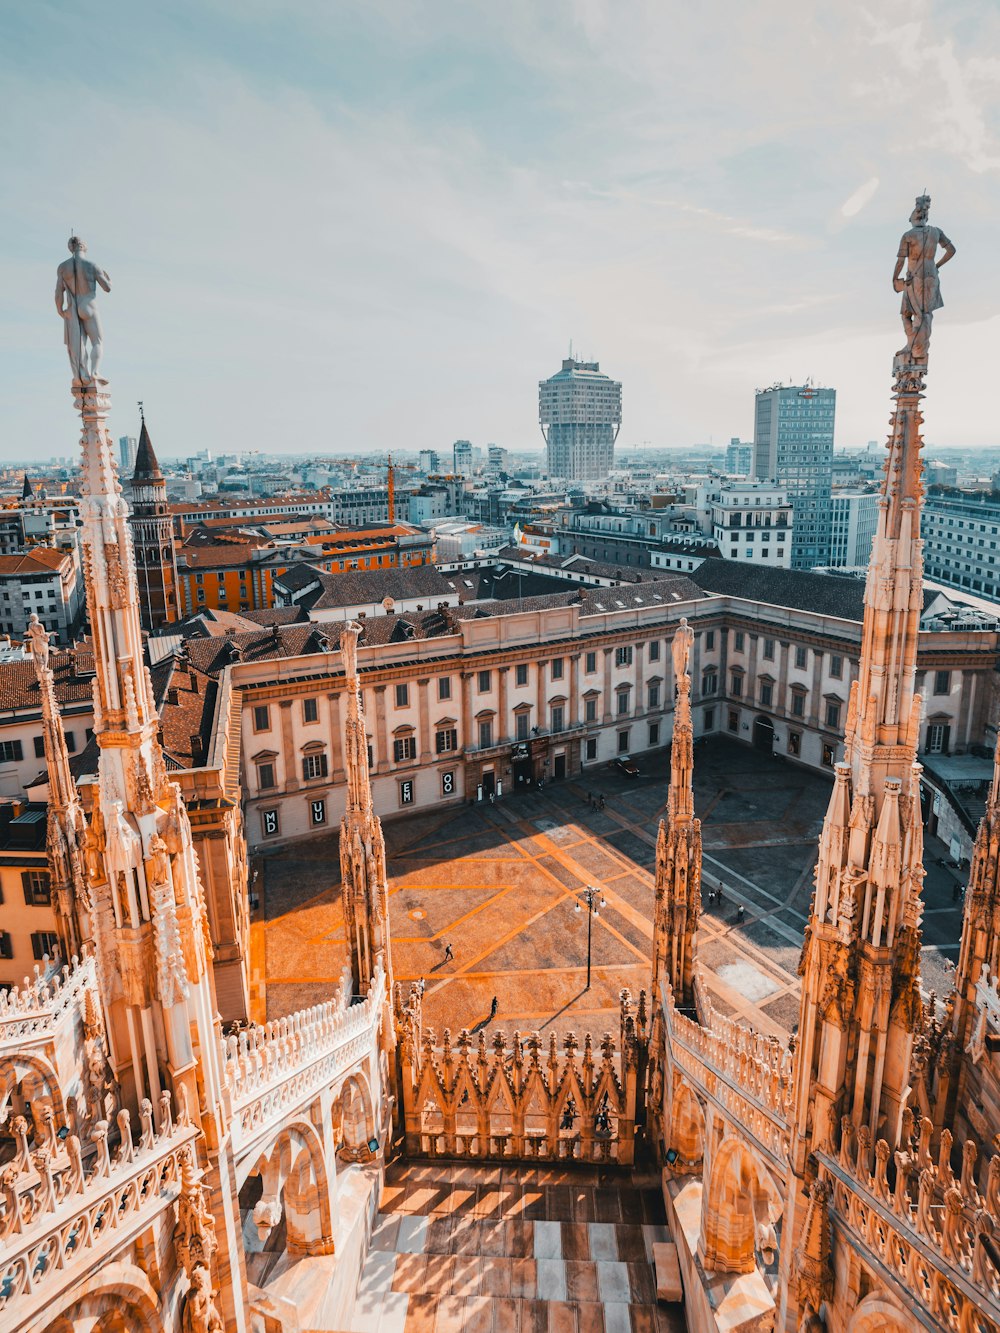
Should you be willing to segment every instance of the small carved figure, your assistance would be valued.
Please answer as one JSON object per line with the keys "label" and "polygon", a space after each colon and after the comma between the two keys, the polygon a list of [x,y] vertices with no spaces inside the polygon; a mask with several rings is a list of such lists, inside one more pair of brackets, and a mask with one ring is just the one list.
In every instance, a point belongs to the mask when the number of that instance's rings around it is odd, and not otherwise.
{"label": "small carved figure", "polygon": [[[98,285],[108,293],[112,288],[106,272],[85,258],[87,247],[79,237],[71,236],[68,242],[71,258],[58,265],[55,295],[56,308],[64,322],[64,337],[75,381],[83,383],[107,383],[97,377],[103,348],[102,332],[96,301]],[[87,340],[90,344],[89,365],[85,347]]]}
{"label": "small carved figure", "polygon": [[687,674],[690,652],[694,642],[694,633],[688,623],[686,617],[682,617],[672,640],[671,649],[674,670],[675,682],[679,683],[682,677]]}
{"label": "small carved figure", "polygon": [[[902,293],[901,315],[907,344],[897,355],[902,363],[926,362],[932,325],[933,312],[943,306],[940,290],[939,269],[955,255],[955,247],[940,229],[928,224],[930,197],[922,194],[915,200],[915,207],[910,216],[911,227],[901,238],[893,278],[893,290]],[[937,261],[938,247],[944,250],[943,256]],[[905,263],[907,269],[905,280],[901,275]]]}
{"label": "small carved figure", "polygon": [[185,1299],[182,1328],[184,1333],[224,1333],[225,1324],[215,1304],[210,1275],[205,1267],[197,1265],[191,1275],[191,1286]]}
{"label": "small carved figure", "polygon": [[50,636],[35,613],[32,613],[27,630],[27,636],[33,658],[37,668],[42,671],[46,670],[49,665],[49,648]]}

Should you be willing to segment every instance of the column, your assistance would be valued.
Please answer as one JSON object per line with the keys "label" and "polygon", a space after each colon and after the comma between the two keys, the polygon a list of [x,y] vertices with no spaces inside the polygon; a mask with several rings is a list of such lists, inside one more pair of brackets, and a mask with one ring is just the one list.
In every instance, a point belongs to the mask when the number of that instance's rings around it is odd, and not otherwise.
{"label": "column", "polygon": [[419,731],[418,742],[419,761],[423,766],[431,762],[430,741],[429,698],[428,694],[429,678],[422,678],[417,681],[418,691],[418,727]]}
{"label": "column", "polygon": [[471,678],[473,673],[469,672],[461,672],[462,709],[462,725],[461,744],[463,748],[467,750],[473,747],[475,743],[472,732]]}
{"label": "column", "polygon": [[285,791],[289,792],[297,790],[300,785],[299,777],[300,771],[294,751],[294,742],[291,712],[293,700],[288,699],[280,701],[280,712],[282,749],[285,771]]}
{"label": "column", "polygon": [[813,680],[808,702],[808,721],[811,726],[816,727],[820,725],[820,718],[822,714],[822,699],[821,695],[823,671],[825,656],[824,650],[818,649],[813,652]]}
{"label": "column", "polygon": [[579,667],[581,654],[577,652],[570,655],[569,714],[567,724],[571,727],[579,726],[582,721],[582,710],[580,700]]}
{"label": "column", "polygon": [[607,647],[603,649],[604,655],[604,673],[603,706],[602,724],[607,725],[612,722],[612,658],[613,648]]}
{"label": "column", "polygon": [[632,714],[633,718],[638,718],[644,714],[646,707],[646,701],[644,693],[643,662],[643,652],[644,644],[640,642],[634,645],[634,684],[635,696]]}
{"label": "column", "polygon": [[756,710],[758,706],[757,694],[756,694],[758,667],[758,652],[762,635],[752,633],[749,637],[749,647],[747,671],[747,676],[744,687],[744,698],[751,708]]}
{"label": "column", "polygon": [[386,685],[376,685],[374,689],[375,699],[375,715],[376,773],[383,773],[389,770],[388,750],[386,724]]}
{"label": "column", "polygon": [[783,641],[778,641],[778,651],[780,655],[780,659],[776,685],[774,712],[786,714],[790,711],[786,699],[788,680],[789,661],[794,649],[792,645]]}
{"label": "column", "polygon": [[327,696],[329,704],[329,723],[328,727],[331,746],[331,767],[332,781],[335,783],[344,781],[346,777],[343,764],[343,751],[340,712],[340,691],[329,692]]}
{"label": "column", "polygon": [[546,680],[545,673],[546,663],[540,660],[536,663],[537,703],[537,713],[536,724],[541,731],[548,728],[548,717],[546,703]]}
{"label": "column", "polygon": [[506,743],[510,738],[510,730],[508,726],[508,680],[509,666],[504,665],[498,668],[499,682],[499,693],[498,716],[496,734],[496,739],[498,744]]}

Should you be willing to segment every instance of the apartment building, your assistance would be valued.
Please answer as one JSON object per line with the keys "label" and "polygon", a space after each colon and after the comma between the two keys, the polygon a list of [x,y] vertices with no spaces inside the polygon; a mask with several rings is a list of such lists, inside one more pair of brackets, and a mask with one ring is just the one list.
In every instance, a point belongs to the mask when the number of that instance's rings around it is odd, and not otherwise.
{"label": "apartment building", "polygon": [[[682,615],[696,631],[692,662],[694,715],[697,734],[722,733],[815,768],[831,770],[838,756],[859,651],[863,589],[862,582],[714,559],[686,575],[459,608],[448,611],[366,617],[360,656],[376,806],[382,816],[479,799],[535,783],[577,777],[626,755],[662,765],[655,753],[671,740],[674,690],[669,644]],[[191,642],[187,649],[202,671],[227,674],[242,703],[243,788],[252,845],[304,836],[339,821],[344,802],[343,733],[345,715],[338,624]],[[981,742],[993,710],[998,638],[995,632],[934,630],[921,633],[918,684],[927,700],[920,748],[961,751]]]}
{"label": "apartment building", "polygon": [[963,589],[1000,602],[1000,492],[962,492],[931,487],[924,499],[922,529],[926,577],[955,588]]}
{"label": "apartment building", "polygon": [[707,498],[712,536],[720,554],[730,559],[747,560],[774,568],[790,568],[792,561],[794,522],[792,506],[784,489],[767,482],[733,482],[721,483]]}

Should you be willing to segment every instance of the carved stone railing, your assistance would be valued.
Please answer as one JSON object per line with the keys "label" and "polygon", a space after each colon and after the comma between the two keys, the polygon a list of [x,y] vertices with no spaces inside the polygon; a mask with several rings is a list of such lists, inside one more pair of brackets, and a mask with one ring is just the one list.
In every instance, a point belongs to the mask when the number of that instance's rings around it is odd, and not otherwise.
{"label": "carved stone railing", "polygon": [[793,1097],[793,1056],[777,1038],[768,1036],[718,1013],[704,994],[699,998],[700,979],[696,975],[695,986],[700,1011],[705,1017],[703,1024],[692,1020],[677,1009],[669,983],[664,983],[662,999],[667,1030],[692,1051],[704,1064],[783,1124],[787,1120]]}
{"label": "carved stone railing", "polygon": [[962,1333],[1000,1333],[1000,1252],[996,1243],[1000,1235],[1000,1157],[992,1158],[985,1199],[978,1191],[974,1177],[976,1150],[971,1140],[965,1145],[961,1178],[955,1178],[950,1167],[951,1135],[945,1129],[937,1164],[930,1158],[931,1121],[923,1120],[917,1143],[904,1131],[905,1148],[892,1154],[885,1139],[875,1143],[875,1172],[870,1171],[871,1137],[866,1125],[856,1132],[848,1120],[842,1125],[839,1153],[828,1147],[815,1153],[821,1172],[832,1183],[831,1216],[840,1239],[855,1250],[873,1268],[889,1274],[903,1303],[932,1313],[936,1326]]}
{"label": "carved stone railing", "polygon": [[53,1035],[66,1012],[82,1001],[85,989],[96,986],[96,970],[93,956],[86,956],[81,960],[74,956],[70,965],[46,973],[36,964],[34,978],[25,978],[23,985],[0,995],[0,1048],[45,1039]]}
{"label": "carved stone railing", "polygon": [[344,973],[335,999],[226,1038],[222,1044],[223,1070],[233,1112],[234,1149],[238,1156],[248,1142],[317,1089],[340,1080],[377,1041],[385,1002],[385,975],[377,971],[365,1000],[352,1005],[350,975]]}
{"label": "carved stone railing", "polygon": [[101,1120],[92,1130],[86,1153],[77,1136],[60,1138],[50,1117],[47,1130],[48,1141],[29,1146],[27,1121],[17,1116],[11,1124],[19,1150],[0,1175],[0,1327],[13,1330],[34,1316],[71,1277],[67,1270],[84,1270],[107,1260],[110,1249],[147,1229],[157,1214],[171,1208],[179,1190],[182,1158],[200,1134],[183,1105],[176,1122],[172,1118],[169,1092],[161,1096],[159,1133],[155,1130],[151,1103],[142,1102],[140,1139],[134,1143],[128,1110],[118,1111],[117,1123],[121,1141],[113,1153],[108,1145],[109,1123]]}
{"label": "carved stone railing", "polygon": [[570,1032],[560,1045],[554,1033],[545,1042],[537,1032],[525,1038],[496,1033],[490,1045],[481,1031],[477,1040],[465,1029],[454,1042],[446,1029],[440,1047],[432,1031],[422,1031],[420,994],[413,988],[405,1004],[397,992],[396,1015],[400,1043],[407,1150],[412,1154],[448,1159],[547,1161],[632,1164],[639,1052],[645,1026],[645,996],[641,996],[637,1015],[627,991],[621,994],[622,1041],[619,1054],[611,1034],[605,1034],[596,1052],[589,1033],[580,1041]]}

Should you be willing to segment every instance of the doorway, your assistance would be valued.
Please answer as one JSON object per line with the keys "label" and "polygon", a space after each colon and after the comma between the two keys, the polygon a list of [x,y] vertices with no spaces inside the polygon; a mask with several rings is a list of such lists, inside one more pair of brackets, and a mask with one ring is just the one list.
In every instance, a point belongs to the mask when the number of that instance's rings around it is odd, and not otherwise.
{"label": "doorway", "polygon": [[564,752],[554,756],[553,767],[553,778],[557,781],[565,779],[567,772],[566,756]]}
{"label": "doorway", "polygon": [[774,739],[774,726],[770,719],[763,717],[757,717],[754,722],[753,729],[753,743],[754,747],[769,754],[773,753]]}
{"label": "doorway", "polygon": [[481,781],[483,800],[489,800],[491,796],[495,794],[496,787],[495,778],[495,774],[493,769],[487,769],[483,771]]}

